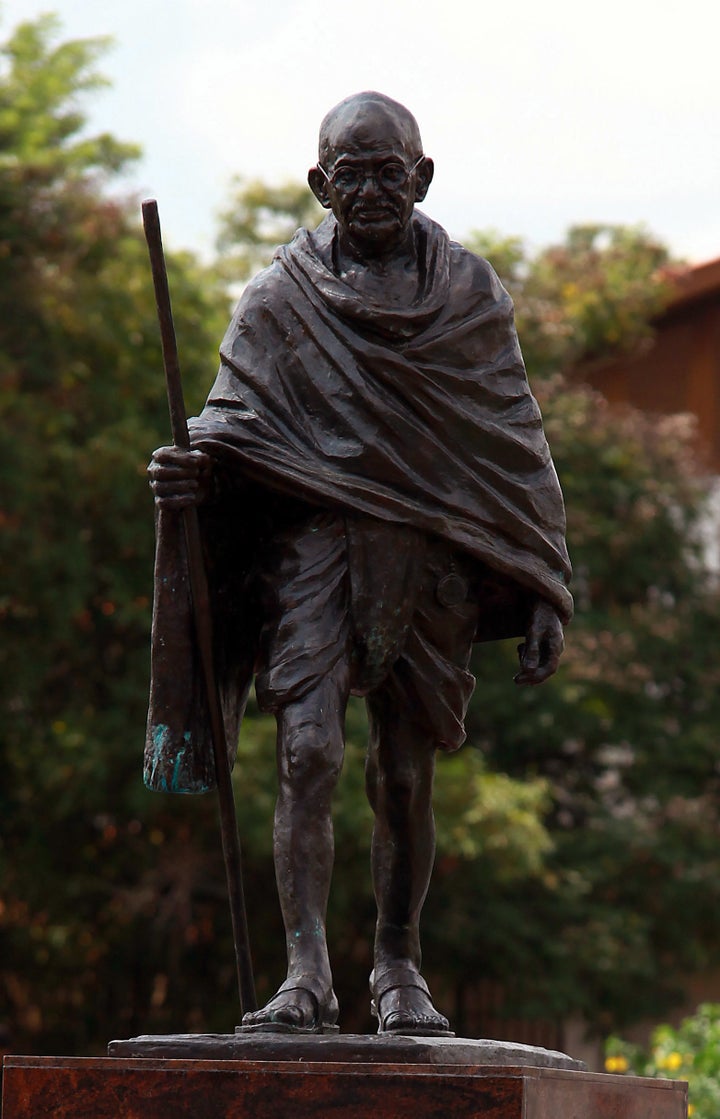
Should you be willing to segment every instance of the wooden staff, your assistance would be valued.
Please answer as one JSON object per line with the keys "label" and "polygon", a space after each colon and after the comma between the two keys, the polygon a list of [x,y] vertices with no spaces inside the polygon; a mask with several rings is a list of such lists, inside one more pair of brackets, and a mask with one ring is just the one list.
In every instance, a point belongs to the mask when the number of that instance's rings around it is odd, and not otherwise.
{"label": "wooden staff", "polygon": [[[182,509],[196,636],[206,690],[217,786],[222,845],[229,897],[241,1009],[243,1013],[256,1010],[256,1001],[243,886],[241,852],[223,717],[214,667],[211,612],[207,577],[204,562],[197,508],[193,505]],[[162,349],[173,442],[176,447],[189,451],[191,446],[187,422],[157,203],[151,199],[142,203],[143,224],[150,257],[162,343]]]}

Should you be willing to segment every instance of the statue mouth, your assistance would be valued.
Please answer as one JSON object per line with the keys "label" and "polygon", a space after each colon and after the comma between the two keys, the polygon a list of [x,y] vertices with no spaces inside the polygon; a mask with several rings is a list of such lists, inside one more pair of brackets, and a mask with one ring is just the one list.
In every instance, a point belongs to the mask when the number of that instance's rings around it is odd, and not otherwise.
{"label": "statue mouth", "polygon": [[353,216],[354,220],[374,222],[397,218],[397,214],[390,208],[369,207],[365,208],[358,208]]}

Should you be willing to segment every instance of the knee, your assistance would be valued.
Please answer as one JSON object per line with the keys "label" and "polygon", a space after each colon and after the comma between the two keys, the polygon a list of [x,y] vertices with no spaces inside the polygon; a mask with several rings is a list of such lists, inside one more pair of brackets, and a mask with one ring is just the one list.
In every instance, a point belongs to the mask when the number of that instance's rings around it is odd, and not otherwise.
{"label": "knee", "polygon": [[337,782],[341,770],[344,750],[342,727],[340,720],[323,713],[314,714],[289,708],[278,717],[278,764],[281,792],[298,794],[303,797],[321,796],[332,792]]}

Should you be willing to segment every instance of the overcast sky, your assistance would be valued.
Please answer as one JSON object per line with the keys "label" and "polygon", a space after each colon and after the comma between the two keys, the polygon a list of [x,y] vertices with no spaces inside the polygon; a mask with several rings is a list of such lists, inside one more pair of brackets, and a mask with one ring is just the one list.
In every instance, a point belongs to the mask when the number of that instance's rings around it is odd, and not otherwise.
{"label": "overcast sky", "polygon": [[644,223],[679,255],[695,261],[720,256],[720,5],[717,0],[607,0],[594,4],[581,0],[425,0],[148,0],[0,0],[3,40],[17,23],[51,9],[61,17],[64,38],[111,35],[115,43],[100,65],[114,85],[86,102],[93,127],[142,144],[144,156],[127,184],[138,196],[157,196],[167,243],[211,252],[218,212],[227,200],[231,176],[302,179],[316,157],[317,127],[326,110],[348,94],[373,87],[407,104],[419,120],[426,152],[436,159],[436,178],[423,208],[457,237],[476,227],[522,236],[532,248],[548,243],[577,221]]}

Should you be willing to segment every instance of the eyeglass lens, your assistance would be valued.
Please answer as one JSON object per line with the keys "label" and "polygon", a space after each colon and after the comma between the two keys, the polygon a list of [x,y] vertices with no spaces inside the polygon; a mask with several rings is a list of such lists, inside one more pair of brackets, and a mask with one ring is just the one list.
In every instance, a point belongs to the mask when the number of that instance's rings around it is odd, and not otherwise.
{"label": "eyeglass lens", "polygon": [[329,175],[321,165],[321,169],[331,183],[340,190],[349,191],[357,190],[367,179],[371,175],[378,184],[385,189],[390,190],[398,189],[405,184],[423,157],[421,156],[412,167],[408,169],[401,162],[388,162],[370,171],[364,168],[347,166],[342,166]]}

